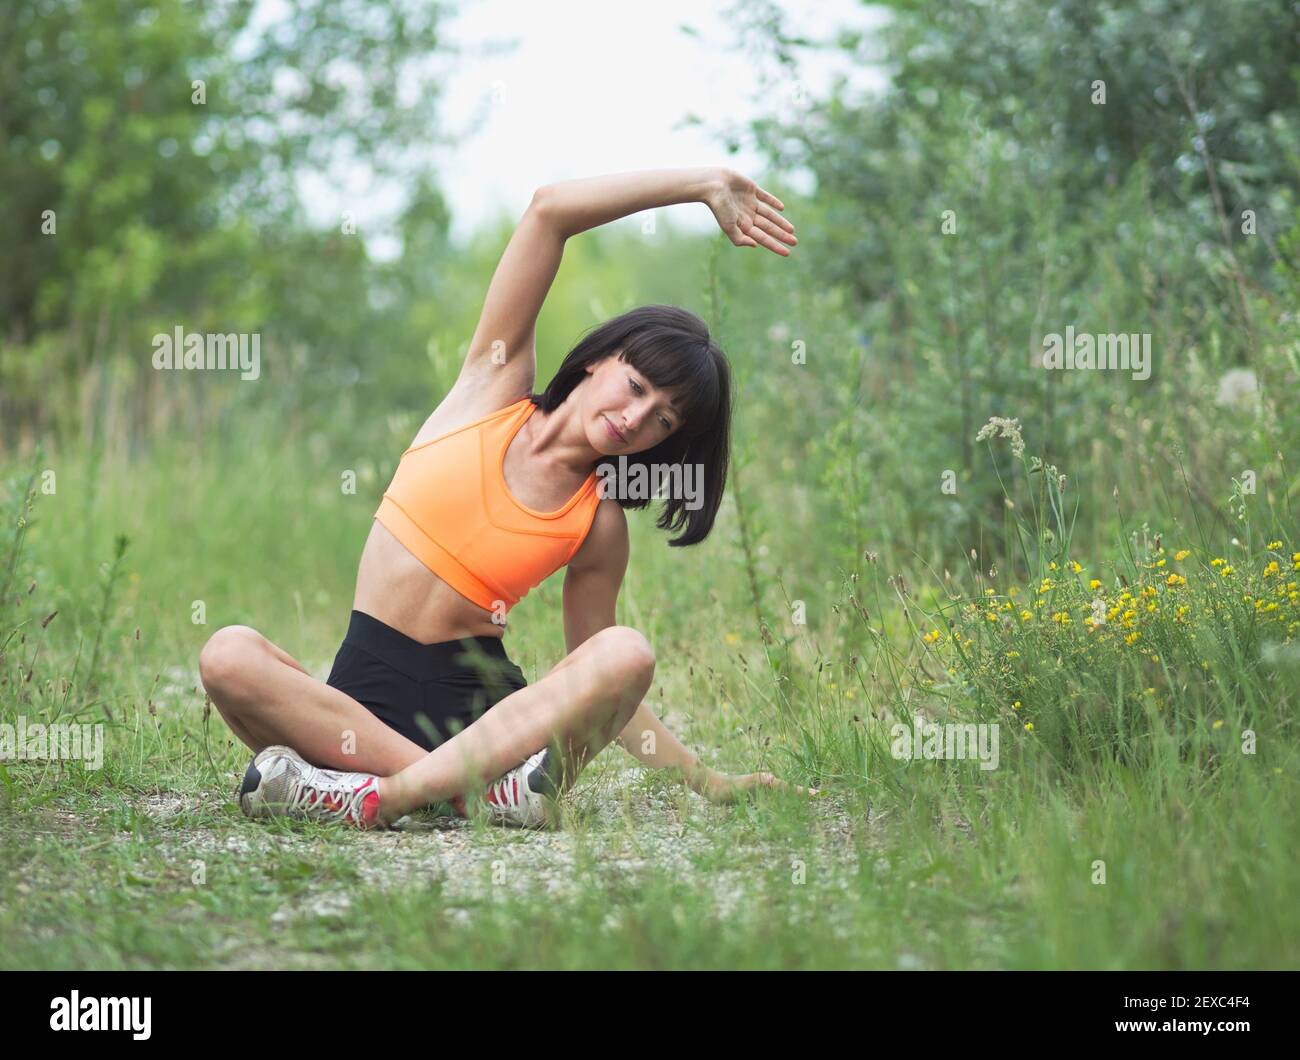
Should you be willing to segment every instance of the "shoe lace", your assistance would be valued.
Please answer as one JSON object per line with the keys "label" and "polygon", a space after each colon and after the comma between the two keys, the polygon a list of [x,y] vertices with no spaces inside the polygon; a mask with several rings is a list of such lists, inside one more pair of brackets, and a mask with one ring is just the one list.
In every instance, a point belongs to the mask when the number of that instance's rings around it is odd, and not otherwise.
{"label": "shoe lace", "polygon": [[321,782],[319,770],[313,778],[303,778],[295,783],[290,802],[290,809],[316,813],[323,812],[333,817],[357,823],[361,822],[361,803],[373,787],[368,783],[364,783],[353,792],[338,783]]}
{"label": "shoe lace", "polygon": [[518,796],[518,769],[511,771],[489,786],[486,796],[487,801],[498,808],[507,809],[516,809],[519,803]]}

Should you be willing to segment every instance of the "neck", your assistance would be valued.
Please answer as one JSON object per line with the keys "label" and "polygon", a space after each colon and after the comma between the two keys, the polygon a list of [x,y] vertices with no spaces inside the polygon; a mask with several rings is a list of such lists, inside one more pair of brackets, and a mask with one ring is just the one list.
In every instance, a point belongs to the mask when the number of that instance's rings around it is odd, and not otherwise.
{"label": "neck", "polygon": [[567,400],[549,414],[537,407],[523,426],[524,442],[528,454],[552,464],[558,469],[584,478],[593,471],[597,462],[606,456],[591,447],[581,424],[574,413],[574,406]]}

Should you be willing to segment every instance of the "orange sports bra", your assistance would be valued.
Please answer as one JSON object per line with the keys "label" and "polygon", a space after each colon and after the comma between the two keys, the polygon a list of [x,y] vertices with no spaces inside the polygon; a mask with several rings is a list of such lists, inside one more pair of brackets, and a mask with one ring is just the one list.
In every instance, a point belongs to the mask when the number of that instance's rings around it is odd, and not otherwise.
{"label": "orange sports bra", "polygon": [[405,450],[374,517],[429,569],[472,602],[487,610],[512,607],[528,592],[569,561],[587,536],[600,500],[595,470],[563,508],[549,513],[537,512],[518,501],[509,491],[503,473],[504,458],[510,443],[537,406],[526,397],[468,425]]}

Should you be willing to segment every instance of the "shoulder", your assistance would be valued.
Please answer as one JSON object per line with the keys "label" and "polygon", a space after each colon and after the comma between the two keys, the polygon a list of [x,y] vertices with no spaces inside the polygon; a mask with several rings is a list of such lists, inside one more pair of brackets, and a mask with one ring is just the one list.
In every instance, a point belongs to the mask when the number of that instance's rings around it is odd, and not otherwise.
{"label": "shoulder", "polygon": [[629,552],[629,538],[626,515],[620,504],[614,499],[607,498],[600,500],[586,537],[569,562],[569,568],[578,572],[603,569],[620,574],[626,569]]}

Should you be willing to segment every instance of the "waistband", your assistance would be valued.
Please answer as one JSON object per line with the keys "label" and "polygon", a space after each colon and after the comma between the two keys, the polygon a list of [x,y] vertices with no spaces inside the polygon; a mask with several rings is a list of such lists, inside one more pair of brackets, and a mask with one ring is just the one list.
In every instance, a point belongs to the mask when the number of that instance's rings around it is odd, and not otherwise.
{"label": "waistband", "polygon": [[486,670],[492,671],[503,665],[513,667],[501,639],[487,634],[426,644],[419,642],[366,613],[353,609],[344,643],[366,650],[388,662],[396,668],[419,680],[430,680],[453,672]]}

